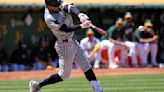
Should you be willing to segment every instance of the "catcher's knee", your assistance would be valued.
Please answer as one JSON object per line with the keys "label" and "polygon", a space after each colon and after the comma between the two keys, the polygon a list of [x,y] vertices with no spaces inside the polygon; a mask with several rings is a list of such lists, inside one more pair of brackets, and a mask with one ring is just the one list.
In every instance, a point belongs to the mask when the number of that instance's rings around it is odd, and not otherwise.
{"label": "catcher's knee", "polygon": [[58,73],[60,77],[64,80],[68,79],[70,76],[70,72],[66,72],[61,70],[62,71],[58,71],[60,72]]}

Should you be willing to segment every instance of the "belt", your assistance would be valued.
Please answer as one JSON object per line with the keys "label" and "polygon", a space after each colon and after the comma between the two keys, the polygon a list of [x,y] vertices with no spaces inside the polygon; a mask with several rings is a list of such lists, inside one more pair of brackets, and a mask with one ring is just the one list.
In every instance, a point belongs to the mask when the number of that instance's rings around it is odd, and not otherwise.
{"label": "belt", "polygon": [[68,39],[60,40],[57,41],[68,42],[73,41],[73,39],[71,38]]}
{"label": "belt", "polygon": [[69,40],[67,39],[61,41],[65,42],[69,42]]}

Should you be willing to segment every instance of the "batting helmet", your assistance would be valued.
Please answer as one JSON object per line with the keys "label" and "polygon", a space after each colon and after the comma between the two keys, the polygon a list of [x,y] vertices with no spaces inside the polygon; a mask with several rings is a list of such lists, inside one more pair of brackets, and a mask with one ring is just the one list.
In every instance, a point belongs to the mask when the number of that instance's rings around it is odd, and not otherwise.
{"label": "batting helmet", "polygon": [[60,6],[61,5],[63,1],[61,0],[45,0],[46,5],[55,6]]}

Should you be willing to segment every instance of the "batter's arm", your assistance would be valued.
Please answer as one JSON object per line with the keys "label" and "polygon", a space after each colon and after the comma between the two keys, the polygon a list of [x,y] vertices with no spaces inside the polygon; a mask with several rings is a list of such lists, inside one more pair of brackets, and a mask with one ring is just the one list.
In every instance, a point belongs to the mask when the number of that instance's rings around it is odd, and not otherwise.
{"label": "batter's arm", "polygon": [[48,9],[46,12],[45,10],[45,14],[44,18],[47,25],[51,30],[60,30],[66,32],[70,32],[80,29],[82,29],[90,27],[89,23],[91,22],[89,21],[84,22],[81,24],[74,25],[72,26],[68,26],[62,22],[60,22],[56,19],[53,17],[52,16],[49,12]]}
{"label": "batter's arm", "polygon": [[81,24],[70,26],[66,26],[68,25],[64,24],[58,29],[65,32],[71,32],[75,31],[79,29],[83,29],[88,28],[90,27],[89,23],[91,22],[89,21],[87,21]]}
{"label": "batter's arm", "polygon": [[56,20],[52,20],[48,19],[50,20],[46,20],[46,24],[47,24],[49,28],[53,30],[53,29],[56,30],[60,30],[66,32],[71,32],[82,28],[83,25],[77,24],[78,25],[68,26],[66,24],[60,23]]}
{"label": "batter's arm", "polygon": [[89,18],[86,14],[82,13],[80,13],[80,11],[76,6],[71,4],[66,4],[68,5],[62,6],[64,7],[63,10],[67,12],[75,15],[79,17],[80,21],[81,22],[85,22],[89,20]]}
{"label": "batter's arm", "polygon": [[75,25],[71,26],[68,26],[65,24],[58,23],[56,20],[46,20],[46,24],[47,24],[49,28],[53,30],[53,29],[58,30],[58,29],[65,32],[71,32],[76,31],[76,30],[90,27],[88,23],[87,22],[85,23]]}
{"label": "batter's arm", "polygon": [[68,26],[64,24],[58,29],[65,32],[72,32],[76,30],[81,29],[81,26],[79,25]]}
{"label": "batter's arm", "polygon": [[80,11],[75,5],[69,4],[65,5],[64,4],[63,9],[64,11],[70,13],[74,14],[78,16],[80,13]]}

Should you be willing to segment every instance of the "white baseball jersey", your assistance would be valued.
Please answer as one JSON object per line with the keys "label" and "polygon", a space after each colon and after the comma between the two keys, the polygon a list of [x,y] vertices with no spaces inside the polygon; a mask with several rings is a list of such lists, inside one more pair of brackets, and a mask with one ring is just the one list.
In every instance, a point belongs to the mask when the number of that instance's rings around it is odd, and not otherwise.
{"label": "white baseball jersey", "polygon": [[63,40],[73,38],[74,32],[71,32],[67,33],[59,30],[60,27],[64,24],[66,24],[68,26],[72,26],[73,24],[73,20],[70,14],[62,12],[62,11],[58,13],[50,13],[48,9],[46,7],[45,9],[45,16],[44,14],[45,21],[47,25],[50,29],[54,35],[58,40]]}
{"label": "white baseball jersey", "polygon": [[[58,29],[64,24],[68,25],[66,26],[70,26],[74,25],[73,22],[73,20],[70,14],[62,11],[58,13],[51,13],[46,7],[45,12],[45,21],[48,26],[54,35],[57,39],[57,42],[55,44],[55,48],[58,54],[59,58],[59,64],[60,70],[58,74],[60,75],[63,80],[67,79],[70,75],[72,67],[73,62],[74,62],[79,65],[81,69],[85,72],[89,70],[91,67],[84,52],[80,47],[78,42],[77,41],[73,39],[74,33],[75,32],[65,32]],[[64,40],[67,40],[67,42],[64,42]]]}

